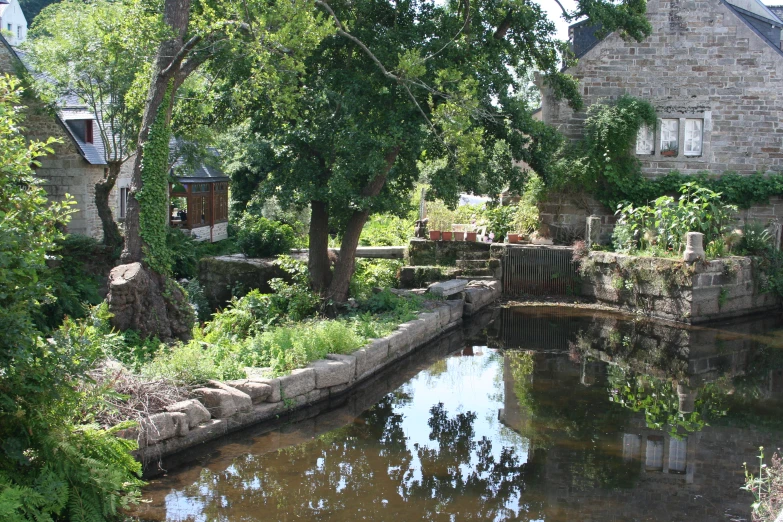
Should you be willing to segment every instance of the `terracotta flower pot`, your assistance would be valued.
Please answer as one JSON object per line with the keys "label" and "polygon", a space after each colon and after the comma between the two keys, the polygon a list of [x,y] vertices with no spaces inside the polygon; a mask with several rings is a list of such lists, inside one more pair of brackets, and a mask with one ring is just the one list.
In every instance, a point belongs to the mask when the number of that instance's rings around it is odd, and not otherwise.
{"label": "terracotta flower pot", "polygon": [[454,237],[456,241],[464,241],[465,233],[464,231],[457,231],[455,232],[454,233]]}
{"label": "terracotta flower pot", "polygon": [[660,152],[662,153],[660,154],[665,157],[675,157],[677,154],[677,150],[668,150]]}
{"label": "terracotta flower pot", "polygon": [[509,233],[508,236],[508,242],[511,243],[518,243],[519,239],[519,234],[515,233]]}
{"label": "terracotta flower pot", "polygon": [[475,232],[467,232],[466,235],[466,240],[470,242],[475,242],[477,238],[477,233]]}
{"label": "terracotta flower pot", "polygon": [[452,232],[450,231],[442,231],[442,240],[445,241],[451,241],[452,239]]}
{"label": "terracotta flower pot", "polygon": [[430,240],[435,241],[437,241],[441,239],[441,231],[435,230],[430,230],[429,232],[429,236]]}

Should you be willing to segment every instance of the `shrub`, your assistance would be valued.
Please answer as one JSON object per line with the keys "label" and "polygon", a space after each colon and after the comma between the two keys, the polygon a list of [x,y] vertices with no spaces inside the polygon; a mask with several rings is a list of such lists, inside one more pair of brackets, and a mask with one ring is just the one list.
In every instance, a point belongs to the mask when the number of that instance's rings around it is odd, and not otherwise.
{"label": "shrub", "polygon": [[750,222],[745,224],[741,238],[738,247],[739,252],[749,255],[761,255],[768,251],[772,242],[771,234],[763,224],[756,222]]}
{"label": "shrub", "polygon": [[195,339],[187,343],[178,344],[165,351],[160,353],[151,361],[142,367],[140,372],[143,377],[153,380],[164,379],[178,385],[196,385],[206,383],[209,379],[221,380],[236,379],[245,377],[242,364],[239,359],[238,354],[240,347],[238,343],[222,343],[212,344]]}
{"label": "shrub", "polygon": [[[98,241],[90,237],[77,235],[68,235],[56,241],[55,246],[49,253],[49,258],[53,261],[49,269],[42,272],[42,279],[51,290],[50,296],[36,312],[35,316],[36,326],[44,332],[50,332],[61,325],[65,317],[82,318],[87,316],[88,306],[102,302],[100,275],[107,275],[111,265],[109,255]],[[100,272],[105,271],[105,274],[96,273],[96,269]],[[86,262],[92,262],[89,268]]]}
{"label": "shrub", "polygon": [[287,254],[296,242],[293,230],[290,226],[245,212],[237,226],[237,246],[247,257],[271,257],[280,254]]}
{"label": "shrub", "polygon": [[175,278],[185,278],[190,279],[196,277],[198,272],[198,249],[199,243],[192,238],[187,236],[180,230],[168,227],[167,231],[166,242],[168,248],[171,252],[172,260],[172,273]]}
{"label": "shrub", "polygon": [[616,213],[618,220],[612,237],[616,251],[627,252],[653,247],[682,252],[687,232],[703,232],[706,245],[721,238],[732,219],[732,212],[736,212],[736,206],[723,204],[720,198],[721,194],[692,183],[686,183],[680,187],[681,196],[676,200],[670,196],[662,196],[655,200],[652,205],[636,207],[629,205],[621,206]]}
{"label": "shrub", "polygon": [[208,320],[211,316],[211,312],[209,304],[204,292],[203,288],[200,284],[197,279],[194,278],[189,280],[185,288],[187,293],[189,302],[196,312],[199,321],[203,322]]}
{"label": "shrub", "polygon": [[514,226],[514,222],[517,211],[517,205],[499,205],[492,208],[488,208],[485,213],[488,224],[488,233],[493,231],[495,241],[502,241],[503,239]]}
{"label": "shrub", "polygon": [[362,230],[359,242],[360,246],[396,246],[407,245],[413,235],[413,222],[407,220],[390,214],[377,214],[370,217]]}
{"label": "shrub", "polygon": [[133,498],[141,483],[138,477],[140,467],[129,454],[135,443],[115,438],[112,433],[76,424],[98,408],[105,390],[78,383],[103,355],[104,346],[91,337],[90,325],[67,322],[54,333],[53,342],[44,341],[33,320],[40,304],[50,298],[50,290],[43,275],[46,271],[46,253],[52,251],[63,237],[57,225],[67,223],[72,199],[61,203],[49,203],[41,181],[35,177],[31,166],[36,164],[34,159],[51,152],[50,143],[29,142],[18,132],[21,126],[20,93],[16,79],[0,76],[0,171],[0,330],[0,512],[1,520],[105,520],[117,514],[118,509]]}
{"label": "shrub", "polygon": [[350,283],[350,294],[357,299],[368,299],[372,294],[373,288],[392,288],[397,286],[398,280],[398,273],[403,264],[400,260],[389,260],[357,259],[355,270]]}

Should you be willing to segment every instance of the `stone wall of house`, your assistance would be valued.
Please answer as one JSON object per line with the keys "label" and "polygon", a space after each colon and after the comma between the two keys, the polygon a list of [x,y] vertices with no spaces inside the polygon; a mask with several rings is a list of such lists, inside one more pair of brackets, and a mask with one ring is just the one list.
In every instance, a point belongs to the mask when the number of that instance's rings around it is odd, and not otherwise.
{"label": "stone wall of house", "polygon": [[[23,101],[27,107],[24,123],[24,136],[31,140],[46,141],[50,136],[62,141],[52,146],[55,153],[40,159],[41,166],[36,169],[37,176],[47,181],[44,186],[51,200],[61,201],[66,193],[74,197],[77,203],[68,228],[69,232],[101,238],[102,230],[94,199],[94,185],[103,177],[104,167],[99,165],[90,165],[81,156],[77,147],[50,109],[32,97],[26,96]],[[0,74],[16,74],[18,62],[5,45],[0,44]]]}
{"label": "stone wall of house", "polygon": [[[648,100],[657,108],[659,117],[695,117],[704,119],[704,145],[702,156],[685,158],[683,154],[683,129],[680,125],[680,151],[678,157],[661,157],[657,142],[655,155],[640,156],[645,175],[654,176],[676,169],[684,173],[706,170],[718,173],[730,170],[745,174],[761,171],[783,171],[783,52],[773,47],[750,28],[728,7],[719,0],[650,0],[647,4],[648,17],[653,27],[651,35],[642,42],[626,41],[616,34],[610,35],[585,54],[569,72],[579,79],[586,108],[600,100],[615,99],[624,93]],[[574,139],[581,137],[586,111],[575,112],[563,102],[555,102],[546,91],[543,100],[543,119]]]}

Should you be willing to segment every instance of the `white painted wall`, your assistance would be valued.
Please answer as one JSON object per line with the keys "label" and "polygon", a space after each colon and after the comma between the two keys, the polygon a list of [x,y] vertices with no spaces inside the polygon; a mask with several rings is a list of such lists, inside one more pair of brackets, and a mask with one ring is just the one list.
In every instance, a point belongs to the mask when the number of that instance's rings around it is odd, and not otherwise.
{"label": "white painted wall", "polygon": [[28,24],[23,12],[19,4],[18,0],[8,0],[9,4],[0,4],[0,27],[3,31],[4,36],[11,45],[18,45],[25,41],[27,36]]}

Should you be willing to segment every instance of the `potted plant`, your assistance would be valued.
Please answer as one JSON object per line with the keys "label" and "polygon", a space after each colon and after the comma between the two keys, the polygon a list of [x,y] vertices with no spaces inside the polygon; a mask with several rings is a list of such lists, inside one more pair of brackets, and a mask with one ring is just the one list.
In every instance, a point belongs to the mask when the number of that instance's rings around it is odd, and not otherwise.
{"label": "potted plant", "polygon": [[464,241],[465,237],[465,232],[461,230],[457,230],[459,231],[454,231],[454,237],[455,241]]}
{"label": "potted plant", "polygon": [[508,234],[508,243],[518,243],[519,241],[519,234],[510,232]]}
{"label": "potted plant", "polygon": [[439,230],[430,230],[429,233],[429,239],[433,241],[437,241],[441,239],[441,231]]}
{"label": "potted plant", "polygon": [[[442,202],[438,201],[427,202],[427,211],[428,223],[431,229],[430,238],[434,240],[439,240],[450,241],[452,236],[453,212],[446,207]],[[438,232],[433,236],[432,231]]]}
{"label": "potted plant", "polygon": [[473,231],[475,232],[467,232],[466,235],[466,241],[473,242],[475,242],[477,239],[477,232]]}
{"label": "potted plant", "polygon": [[665,157],[676,157],[678,152],[678,148],[674,144],[670,143],[668,143],[662,148],[661,153],[661,155]]}

